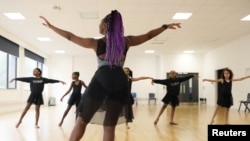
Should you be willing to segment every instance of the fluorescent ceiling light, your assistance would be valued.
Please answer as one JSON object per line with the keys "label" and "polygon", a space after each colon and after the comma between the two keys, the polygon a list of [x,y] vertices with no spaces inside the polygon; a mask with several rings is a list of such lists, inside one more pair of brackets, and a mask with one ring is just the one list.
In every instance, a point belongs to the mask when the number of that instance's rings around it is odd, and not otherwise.
{"label": "fluorescent ceiling light", "polygon": [[22,20],[27,19],[20,13],[3,13],[6,17],[12,20]]}
{"label": "fluorescent ceiling light", "polygon": [[55,50],[55,53],[60,54],[64,54],[66,52],[63,50]]}
{"label": "fluorescent ceiling light", "polygon": [[37,39],[40,41],[50,41],[52,40],[48,37],[38,37]]}
{"label": "fluorescent ceiling light", "polygon": [[244,17],[240,20],[243,21],[250,21],[250,15],[248,15]]}
{"label": "fluorescent ceiling light", "polygon": [[191,17],[192,13],[176,13],[173,17],[172,19],[183,20],[190,18],[190,15]]}
{"label": "fluorescent ceiling light", "polygon": [[153,53],[156,51],[154,50],[145,50],[145,53],[150,53],[148,54]]}
{"label": "fluorescent ceiling light", "polygon": [[194,51],[192,50],[188,50],[184,51],[184,53],[194,53]]}

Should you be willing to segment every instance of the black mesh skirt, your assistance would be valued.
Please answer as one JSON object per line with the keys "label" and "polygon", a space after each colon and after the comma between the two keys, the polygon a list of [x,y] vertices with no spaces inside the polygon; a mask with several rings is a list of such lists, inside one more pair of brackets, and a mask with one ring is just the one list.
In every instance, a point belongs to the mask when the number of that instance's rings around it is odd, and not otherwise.
{"label": "black mesh skirt", "polygon": [[88,123],[99,124],[109,126],[113,126],[117,124],[124,123],[126,122],[125,115],[125,106],[127,102],[128,96],[128,84],[127,77],[124,72],[122,67],[114,67],[110,68],[109,66],[103,66],[97,70],[92,79],[90,83],[82,96],[80,103],[78,107],[78,112],[84,122]]}

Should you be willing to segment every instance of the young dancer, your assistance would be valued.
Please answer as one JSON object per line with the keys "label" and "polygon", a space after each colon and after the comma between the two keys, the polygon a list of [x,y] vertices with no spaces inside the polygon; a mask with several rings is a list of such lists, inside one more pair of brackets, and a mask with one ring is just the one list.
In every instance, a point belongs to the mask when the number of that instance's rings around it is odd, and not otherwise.
{"label": "young dancer", "polygon": [[216,82],[221,84],[222,91],[218,94],[217,102],[217,106],[212,117],[210,124],[212,124],[214,123],[214,119],[220,108],[224,108],[225,110],[225,124],[228,124],[228,120],[229,110],[230,108],[233,104],[233,98],[231,90],[232,90],[232,82],[239,81],[241,81],[245,79],[250,78],[250,76],[248,76],[236,79],[233,78],[233,73],[231,69],[225,68],[227,69],[224,69],[221,75],[221,78],[217,80],[205,79],[203,79],[204,83],[205,81],[212,82]]}
{"label": "young dancer", "polygon": [[[43,24],[57,33],[63,37],[75,43],[84,48],[92,49],[96,54],[98,62],[98,68],[93,77],[88,87],[83,95],[80,103],[78,107],[78,112],[79,114],[75,125],[70,136],[70,141],[77,141],[81,139],[84,134],[86,128],[88,124],[94,119],[96,113],[103,114],[103,118],[99,117],[104,128],[103,141],[114,141],[115,137],[115,128],[119,120],[124,113],[121,113],[126,104],[128,96],[128,80],[123,70],[123,66],[125,62],[126,58],[126,54],[130,47],[139,45],[149,40],[158,35],[167,29],[173,29],[180,28],[180,23],[165,24],[144,34],[137,36],[124,36],[124,31],[122,17],[120,13],[116,10],[114,10],[103,19],[102,18],[99,28],[100,33],[105,36],[100,39],[80,37],[68,31],[59,28],[49,23],[44,17],[40,16],[45,22]],[[101,111],[97,109],[102,108]]]}
{"label": "young dancer", "polygon": [[33,71],[33,75],[36,77],[30,77],[12,78],[14,79],[10,80],[10,83],[14,81],[14,80],[19,81],[30,83],[30,87],[31,93],[29,97],[28,98],[26,106],[23,112],[22,113],[20,118],[17,124],[16,123],[16,128],[18,128],[21,123],[23,118],[31,106],[33,104],[37,105],[35,107],[36,116],[35,127],[38,128],[39,128],[38,122],[40,114],[40,106],[44,104],[42,93],[44,89],[44,85],[48,83],[56,83],[60,82],[63,84],[65,84],[65,82],[57,80],[51,79],[46,78],[42,77],[42,72],[39,68],[35,68]]}
{"label": "young dancer", "polygon": [[[63,101],[63,98],[70,93],[73,88],[73,91],[68,101],[68,105],[59,124],[59,126],[62,126],[64,119],[67,115],[73,105],[74,105],[75,103],[76,109],[80,101],[81,97],[81,91],[83,86],[86,90],[87,87],[84,81],[80,80],[79,81],[79,77],[80,73],[78,72],[73,72],[72,74],[72,78],[73,80],[70,86],[70,87],[66,93],[62,96],[60,100]],[[77,114],[76,112],[76,116],[77,118]]]}
{"label": "young dancer", "polygon": [[124,67],[124,71],[128,78],[129,86],[129,94],[128,103],[127,101],[125,110],[126,126],[128,130],[130,128],[128,124],[128,123],[133,121],[134,117],[132,106],[134,103],[134,99],[132,95],[131,96],[132,82],[141,80],[150,79],[154,79],[150,77],[143,77],[133,78],[132,71],[131,72],[130,68],[126,67]]}
{"label": "young dancer", "polygon": [[198,76],[192,75],[190,75],[182,77],[177,77],[177,75],[175,71],[173,70],[171,71],[170,72],[170,77],[169,79],[165,79],[161,80],[155,79],[152,80],[152,83],[155,83],[165,85],[167,86],[167,92],[162,101],[164,103],[157,117],[154,122],[155,126],[158,122],[160,117],[166,108],[167,108],[168,104],[171,104],[171,109],[170,120],[169,124],[172,125],[176,125],[178,124],[174,122],[174,115],[176,107],[179,105],[179,101],[178,97],[180,90],[180,86],[181,82],[188,80],[194,77],[198,78]]}

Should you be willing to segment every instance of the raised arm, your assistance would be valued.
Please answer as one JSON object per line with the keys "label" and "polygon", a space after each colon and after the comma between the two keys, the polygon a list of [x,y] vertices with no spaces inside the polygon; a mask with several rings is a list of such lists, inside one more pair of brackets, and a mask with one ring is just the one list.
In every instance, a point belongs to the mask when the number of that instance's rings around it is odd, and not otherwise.
{"label": "raised arm", "polygon": [[95,50],[96,50],[97,42],[94,38],[83,38],[76,35],[70,32],[59,28],[51,24],[45,17],[41,16],[39,17],[44,20],[44,21],[43,25],[51,29],[58,34],[72,42],[86,48],[91,48]]}
{"label": "raised arm", "polygon": [[128,44],[128,46],[136,46],[145,42],[155,37],[167,29],[174,29],[181,28],[180,23],[172,23],[170,24],[165,24],[160,27],[159,27],[148,32],[144,34],[136,36],[127,36]]}
{"label": "raised arm", "polygon": [[232,81],[240,81],[244,80],[248,78],[250,78],[250,76],[245,76],[247,77],[244,77],[236,79],[232,79]]}

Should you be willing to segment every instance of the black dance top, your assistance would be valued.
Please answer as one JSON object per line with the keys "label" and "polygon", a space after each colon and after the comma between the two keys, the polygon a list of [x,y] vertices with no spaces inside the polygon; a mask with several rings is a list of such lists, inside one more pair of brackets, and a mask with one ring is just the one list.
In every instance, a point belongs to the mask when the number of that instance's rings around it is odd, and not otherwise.
{"label": "black dance top", "polygon": [[[105,54],[106,52],[106,42],[103,41],[103,39],[98,39],[98,41],[96,53],[98,60],[98,68],[100,68],[102,66],[109,65],[108,61],[106,60],[101,59],[99,56]],[[125,61],[126,55],[128,50],[128,46],[126,44],[126,48],[124,54],[124,59],[119,66],[123,66]]]}
{"label": "black dance top", "polygon": [[25,82],[30,83],[30,87],[31,93],[40,94],[43,92],[44,88],[44,84],[49,83],[56,83],[60,82],[59,80],[55,80],[46,78],[42,78],[41,76],[41,78],[31,77],[23,77],[21,78],[15,78],[15,80]]}
{"label": "black dance top", "polygon": [[153,82],[156,83],[161,84],[167,86],[167,94],[170,95],[177,96],[179,95],[180,87],[180,83],[184,81],[189,80],[189,79],[195,77],[192,75],[188,76],[186,76],[173,79],[172,78],[160,80],[158,79],[154,79]]}
{"label": "black dance top", "polygon": [[228,82],[224,79],[223,83],[221,83],[221,92],[224,93],[231,94],[232,87],[232,83],[231,79],[230,82]]}
{"label": "black dance top", "polygon": [[83,82],[81,81],[77,84],[75,84],[75,81],[72,81],[71,85],[73,89],[73,90],[72,94],[81,94],[82,86]]}

